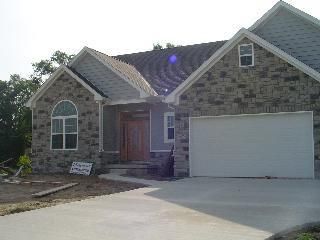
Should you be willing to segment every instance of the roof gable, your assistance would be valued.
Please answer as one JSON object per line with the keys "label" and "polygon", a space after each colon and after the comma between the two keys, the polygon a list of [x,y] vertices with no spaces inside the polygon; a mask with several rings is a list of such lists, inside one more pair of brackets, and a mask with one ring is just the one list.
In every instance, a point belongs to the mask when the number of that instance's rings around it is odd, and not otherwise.
{"label": "roof gable", "polygon": [[97,100],[102,100],[107,97],[107,96],[103,94],[100,90],[89,81],[80,74],[76,72],[72,69],[64,65],[61,65],[41,86],[36,92],[28,101],[26,104],[27,107],[35,107],[36,103],[36,102],[46,91],[53,83],[53,82],[65,72],[71,76],[71,77],[77,81],[83,86],[90,92],[94,95],[94,99]]}
{"label": "roof gable", "polygon": [[286,52],[299,60],[307,65],[320,72],[320,28],[314,24],[304,18],[300,17],[283,7],[281,7],[272,17],[265,21],[266,22],[253,30],[254,33],[264,39]]}
{"label": "roof gable", "polygon": [[96,58],[89,53],[83,55],[83,56],[74,66],[75,70],[80,73],[92,82],[103,92],[108,96],[111,101],[125,100],[134,99],[140,99],[140,91],[129,84],[113,71],[109,68],[108,68]]}
{"label": "roof gable", "polygon": [[279,2],[278,2],[268,11],[259,19],[247,30],[252,31],[253,31],[264,24],[282,9],[284,9],[296,15],[297,16],[302,18],[315,26],[320,27],[320,21],[316,18],[300,10],[285,2],[280,0]]}
{"label": "roof gable", "polygon": [[279,57],[294,66],[298,69],[307,74],[318,81],[320,81],[320,73],[316,71],[300,61],[278,48],[248,30],[243,28],[239,31],[227,42],[194,72],[188,77],[188,79],[175,89],[171,94],[166,97],[165,102],[178,104],[180,95],[185,91],[206,72],[212,67],[227,53],[240,42],[243,38],[247,38],[257,44]]}
{"label": "roof gable", "polygon": [[138,90],[140,94],[140,97],[156,96],[157,94],[147,81],[143,77],[134,67],[115,58],[102,53],[88,47],[84,47],[74,58],[69,64],[69,66],[75,67],[80,60],[87,54],[89,54],[95,58],[105,66],[134,88]]}

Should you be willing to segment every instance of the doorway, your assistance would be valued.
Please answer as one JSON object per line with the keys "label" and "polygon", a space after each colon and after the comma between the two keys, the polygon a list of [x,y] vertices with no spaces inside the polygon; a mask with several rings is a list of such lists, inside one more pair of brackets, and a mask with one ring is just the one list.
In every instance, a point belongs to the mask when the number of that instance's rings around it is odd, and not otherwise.
{"label": "doorway", "polygon": [[150,139],[149,141],[150,136],[149,121],[150,121],[149,116],[149,112],[145,111],[139,111],[135,112],[120,112],[120,151],[121,161],[145,161],[149,160],[149,147]]}

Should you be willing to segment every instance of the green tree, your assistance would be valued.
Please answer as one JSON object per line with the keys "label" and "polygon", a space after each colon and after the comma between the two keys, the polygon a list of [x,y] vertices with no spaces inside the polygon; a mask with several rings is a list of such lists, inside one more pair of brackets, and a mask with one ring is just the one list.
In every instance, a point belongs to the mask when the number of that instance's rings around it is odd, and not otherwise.
{"label": "green tree", "polygon": [[168,42],[167,44],[166,42],[166,48],[173,48],[177,46],[173,44]]}
{"label": "green tree", "polygon": [[0,81],[0,162],[8,158],[13,157],[16,159],[20,156],[24,154],[26,148],[30,147],[31,143],[32,115],[30,110],[24,105],[40,86],[46,76],[47,77],[53,73],[60,64],[67,64],[74,55],[69,55],[61,51],[57,51],[49,58],[32,64],[34,70],[29,80],[17,74],[11,75],[9,81]]}
{"label": "green tree", "polygon": [[172,43],[168,42],[169,43],[166,43],[165,47],[163,46],[159,43],[153,44],[153,50],[161,50],[166,48],[170,48],[179,47],[182,45],[176,45]]}
{"label": "green tree", "polygon": [[159,43],[155,43],[157,44],[153,44],[153,50],[159,50],[163,49],[163,46]]}
{"label": "green tree", "polygon": [[58,66],[62,64],[66,65],[74,56],[74,54],[70,55],[64,52],[58,50],[54,52],[52,56],[48,59],[45,59],[35,63],[32,63],[33,71],[32,75],[31,73],[31,78],[34,83],[39,84],[43,83],[45,78],[52,74],[58,67]]}
{"label": "green tree", "polygon": [[22,78],[17,74],[15,74],[10,76],[10,81],[0,81],[0,155],[0,161],[10,157],[16,158],[24,152],[25,148],[30,146],[31,140],[31,111],[24,106],[25,103],[37,89],[38,85],[29,80]]}

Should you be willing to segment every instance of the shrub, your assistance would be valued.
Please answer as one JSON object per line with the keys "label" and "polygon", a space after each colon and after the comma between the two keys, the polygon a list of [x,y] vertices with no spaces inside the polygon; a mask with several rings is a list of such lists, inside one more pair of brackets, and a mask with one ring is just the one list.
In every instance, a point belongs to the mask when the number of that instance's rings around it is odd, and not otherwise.
{"label": "shrub", "polygon": [[18,167],[22,167],[21,175],[23,176],[27,176],[26,175],[31,173],[32,171],[31,162],[30,158],[26,155],[23,155],[19,157],[19,160],[17,164]]}

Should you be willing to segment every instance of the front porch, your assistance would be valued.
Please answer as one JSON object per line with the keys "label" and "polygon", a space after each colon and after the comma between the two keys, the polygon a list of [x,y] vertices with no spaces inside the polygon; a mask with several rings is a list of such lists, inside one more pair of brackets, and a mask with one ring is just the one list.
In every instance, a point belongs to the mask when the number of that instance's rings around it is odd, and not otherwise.
{"label": "front porch", "polygon": [[163,138],[163,114],[169,110],[165,104],[143,103],[130,103],[132,104],[112,105],[105,105],[103,108],[103,150],[101,164],[103,169],[111,173],[135,175],[146,175],[150,174],[163,175],[168,175],[174,162],[170,163],[170,158],[172,161],[172,148],[173,144],[164,143]]}

